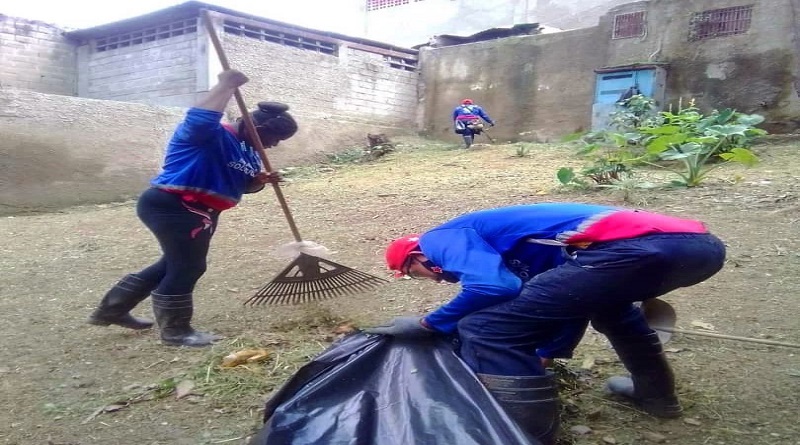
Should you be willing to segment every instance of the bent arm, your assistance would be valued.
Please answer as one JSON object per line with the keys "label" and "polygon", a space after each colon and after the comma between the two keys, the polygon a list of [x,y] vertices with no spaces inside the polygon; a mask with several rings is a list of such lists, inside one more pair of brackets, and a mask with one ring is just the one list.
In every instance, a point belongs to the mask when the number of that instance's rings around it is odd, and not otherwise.
{"label": "bent arm", "polygon": [[502,256],[472,229],[449,229],[437,231],[431,236],[424,235],[420,241],[422,250],[429,259],[446,271],[457,275],[462,286],[461,292],[448,302],[425,317],[426,323],[439,332],[451,333],[455,331],[459,320],[469,314],[484,308],[515,298],[520,292],[522,281],[505,266]]}
{"label": "bent arm", "polygon": [[219,82],[207,92],[205,96],[196,103],[195,107],[207,110],[223,112],[237,88],[248,82],[249,79],[241,72],[234,70],[227,70],[218,75]]}

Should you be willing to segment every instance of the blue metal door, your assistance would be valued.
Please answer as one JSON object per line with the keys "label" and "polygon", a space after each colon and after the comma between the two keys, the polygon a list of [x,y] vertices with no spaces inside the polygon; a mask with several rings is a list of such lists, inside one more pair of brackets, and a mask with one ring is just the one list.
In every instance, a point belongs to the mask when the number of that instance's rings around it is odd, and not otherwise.
{"label": "blue metal door", "polygon": [[655,86],[655,69],[644,69],[640,70],[635,70],[600,73],[596,75],[595,104],[612,104],[617,102],[621,95],[631,87],[637,85],[642,95],[652,97]]}

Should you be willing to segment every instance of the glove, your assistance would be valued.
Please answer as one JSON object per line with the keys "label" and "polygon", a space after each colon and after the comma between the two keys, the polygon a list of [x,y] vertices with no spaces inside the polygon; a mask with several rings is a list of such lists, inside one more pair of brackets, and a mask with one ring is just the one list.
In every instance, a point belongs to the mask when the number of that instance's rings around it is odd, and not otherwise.
{"label": "glove", "polygon": [[393,319],[387,324],[365,329],[364,332],[371,334],[378,334],[394,336],[400,338],[419,338],[433,336],[437,331],[426,327],[422,323],[423,316],[401,316]]}
{"label": "glove", "polygon": [[490,122],[490,127],[494,127],[496,124],[496,122],[492,122],[491,124]]}

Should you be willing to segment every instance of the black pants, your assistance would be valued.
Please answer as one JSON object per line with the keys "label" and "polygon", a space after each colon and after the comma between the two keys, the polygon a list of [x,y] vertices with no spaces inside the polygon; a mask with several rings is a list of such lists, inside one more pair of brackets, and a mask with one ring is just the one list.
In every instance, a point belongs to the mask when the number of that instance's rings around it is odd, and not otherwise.
{"label": "black pants", "polygon": [[153,292],[163,295],[184,295],[192,292],[196,283],[205,272],[207,265],[207,255],[211,239],[216,229],[220,212],[196,203],[189,203],[183,200],[180,195],[163,191],[152,187],[143,193],[138,200],[137,209],[138,216],[158,240],[163,254],[158,261],[136,275],[149,283],[159,283]]}
{"label": "black pants", "polygon": [[[573,349],[590,321],[597,330],[610,337],[644,337],[653,332],[639,309],[634,303],[663,295],[678,288],[691,286],[710,278],[724,266],[725,245],[712,234],[657,234],[630,239],[597,244],[573,253],[566,263],[535,276],[526,282],[518,298],[472,313],[459,321],[458,327],[461,343],[461,357],[475,372],[508,376],[533,376],[546,374],[537,357],[537,349],[560,341],[565,348]],[[565,357],[570,351],[555,351],[546,357]]]}

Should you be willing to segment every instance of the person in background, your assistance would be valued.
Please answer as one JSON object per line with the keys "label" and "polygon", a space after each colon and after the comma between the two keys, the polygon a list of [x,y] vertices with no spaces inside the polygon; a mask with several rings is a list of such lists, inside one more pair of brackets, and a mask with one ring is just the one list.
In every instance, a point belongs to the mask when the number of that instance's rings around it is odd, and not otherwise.
{"label": "person in background", "polygon": [[[105,326],[116,325],[132,329],[146,329],[152,327],[153,321],[132,316],[129,312],[148,296],[152,296],[153,309],[163,344],[179,346],[205,346],[222,337],[194,330],[191,325],[193,314],[193,289],[206,270],[208,249],[221,212],[237,205],[243,194],[259,192],[267,184],[281,180],[277,174],[265,172],[260,158],[254,147],[254,135],[249,134],[242,120],[233,125],[222,123],[223,112],[236,89],[250,80],[243,73],[229,69],[219,74],[217,84],[187,112],[185,119],[176,129],[167,147],[162,172],[151,181],[151,187],[140,196],[137,203],[137,215],[159,242],[163,254],[159,260],[139,272],[126,275],[107,292],[89,318],[89,324]],[[276,102],[260,102],[251,116],[264,147],[272,147],[294,135],[299,127],[288,111],[289,106]]]}
{"label": "person in background", "polygon": [[484,130],[484,126],[480,119],[482,119],[492,127],[496,124],[481,107],[473,103],[472,99],[463,99],[460,105],[454,109],[452,118],[453,118],[455,133],[460,134],[465,142],[465,148],[469,148],[472,144],[474,140],[474,136],[480,134]]}
{"label": "person in background", "polygon": [[577,203],[542,203],[504,207],[464,214],[422,234],[405,236],[392,242],[386,250],[386,265],[399,276],[461,283],[461,291],[448,302],[427,315],[398,317],[385,325],[365,330],[369,333],[410,338],[457,334],[460,344],[458,353],[505,409],[529,435],[547,444],[554,442],[559,422],[558,398],[553,373],[545,368],[556,358],[570,358],[589,324],[608,338],[630,375],[609,378],[607,390],[627,398],[652,416],[671,418],[681,416],[682,409],[676,396],[673,374],[655,330],[651,329],[636,303],[657,297],[679,288],[695,285],[713,276],[723,267],[726,246],[700,222],[632,209]]}

